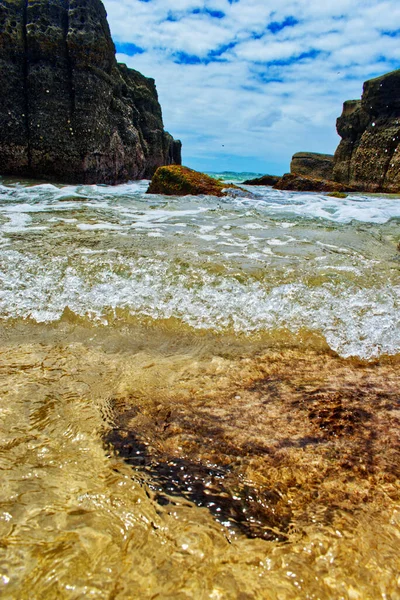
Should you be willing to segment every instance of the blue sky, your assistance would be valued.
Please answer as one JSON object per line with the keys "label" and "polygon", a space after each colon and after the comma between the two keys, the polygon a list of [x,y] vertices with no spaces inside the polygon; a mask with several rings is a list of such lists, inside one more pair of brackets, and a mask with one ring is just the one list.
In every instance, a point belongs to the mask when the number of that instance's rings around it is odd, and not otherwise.
{"label": "blue sky", "polygon": [[303,150],[333,153],[339,141],[335,128],[336,118],[340,115],[343,101],[361,96],[363,81],[400,67],[400,1],[394,0],[223,0],[104,0],[119,60],[149,76],[155,78],[167,130],[183,142],[183,163],[193,168],[211,171],[233,170],[279,174],[288,171],[292,154]]}

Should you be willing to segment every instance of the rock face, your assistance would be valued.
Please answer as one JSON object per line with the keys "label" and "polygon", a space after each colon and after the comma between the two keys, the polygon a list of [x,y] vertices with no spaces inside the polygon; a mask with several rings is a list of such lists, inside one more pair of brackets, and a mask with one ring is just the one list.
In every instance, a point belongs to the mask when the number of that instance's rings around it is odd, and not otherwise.
{"label": "rock face", "polygon": [[333,177],[333,155],[308,152],[300,152],[293,155],[290,167],[290,172],[295,174],[302,175],[318,179],[324,179],[331,180]]}
{"label": "rock face", "polygon": [[158,166],[181,162],[181,144],[164,131],[161,112],[154,81],[116,62],[114,45],[112,41],[104,7],[100,0],[0,0],[0,74],[2,85],[0,97],[0,172],[4,174],[51,179],[76,183],[117,183],[132,179],[151,177]]}
{"label": "rock face", "polygon": [[361,190],[371,191],[400,192],[400,69],[369,81],[364,84],[362,99],[344,103],[343,112],[337,121],[337,130],[342,140],[335,154],[333,176],[336,181],[344,183]]}
{"label": "rock face", "polygon": [[257,178],[249,180],[244,181],[243,184],[245,185],[266,186],[273,186],[278,183],[281,177],[279,176],[268,175],[264,175],[264,176]]}
{"label": "rock face", "polygon": [[226,195],[225,189],[232,188],[236,189],[236,186],[216,180],[205,174],[183,166],[173,165],[158,168],[152,179],[149,187],[147,193],[152,194],[175,195],[179,196],[192,195],[212,195],[220,197]]}
{"label": "rock face", "polygon": [[[307,180],[303,181],[304,177],[322,181],[318,184],[313,184],[307,191],[356,191],[400,193],[400,69],[364,83],[363,92],[361,100],[352,100],[344,102],[342,115],[337,119],[337,130],[342,139],[332,160],[332,156],[310,153],[299,153],[294,155],[291,164],[291,174],[300,176],[300,179],[285,175],[276,187],[280,189],[297,189],[306,190]],[[342,188],[333,187],[332,181],[341,184]]]}
{"label": "rock face", "polygon": [[341,192],[352,191],[349,186],[331,181],[316,179],[302,175],[298,175],[294,173],[289,173],[284,175],[274,187],[276,189],[294,191],[325,192]]}

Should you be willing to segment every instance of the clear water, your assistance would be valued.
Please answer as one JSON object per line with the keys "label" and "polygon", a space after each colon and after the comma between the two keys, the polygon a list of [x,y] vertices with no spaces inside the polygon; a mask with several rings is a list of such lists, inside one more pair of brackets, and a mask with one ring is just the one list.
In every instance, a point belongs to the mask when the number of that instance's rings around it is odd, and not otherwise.
{"label": "clear water", "polygon": [[175,319],[191,328],[250,334],[286,329],[294,333],[305,329],[323,337],[331,348],[343,356],[369,357],[397,353],[400,347],[399,300],[399,233],[400,203],[391,197],[351,196],[343,200],[316,194],[296,194],[265,188],[252,189],[250,197],[202,197],[170,198],[146,195],[147,181],[114,187],[96,186],[13,185],[0,187],[0,241],[2,250],[0,260],[0,318],[31,318],[38,322],[57,323],[66,309],[94,323],[109,323],[126,319]]}
{"label": "clear water", "polygon": [[[341,200],[320,194],[292,193],[260,187],[227,198],[146,196],[147,181],[117,186],[67,186],[3,180],[0,186],[0,329],[2,382],[0,388],[0,463],[3,470],[0,498],[0,596],[10,598],[399,598],[398,561],[399,518],[397,421],[400,386],[397,375],[400,344],[399,292],[400,288],[400,201],[394,197],[353,195]],[[165,506],[157,500],[154,473],[162,458],[231,469],[229,473],[260,493],[273,486],[286,508],[291,507],[293,529],[285,529],[285,541],[246,537],[183,492]],[[298,408],[298,394],[308,394],[311,388],[333,403],[343,396],[353,408],[339,408],[340,417],[352,423],[348,440],[333,427],[326,446],[286,442],[310,437]],[[123,422],[145,441],[154,458],[148,471],[123,460],[106,441],[128,408],[134,412]],[[346,444],[362,457],[373,451],[374,468],[362,479],[345,480],[335,453],[345,453]],[[281,447],[285,458],[271,464],[248,445],[256,440]],[[200,429],[211,416],[224,430],[213,429],[208,442],[187,429],[190,419]],[[322,408],[307,412],[307,427],[329,428]],[[234,469],[231,451],[214,446],[220,435],[238,445]],[[334,467],[330,490],[316,474]],[[378,441],[366,441],[372,418]],[[269,398],[269,417],[256,411]],[[163,434],[171,420],[175,433],[167,440]],[[367,500],[355,500],[355,487],[366,496]],[[326,509],[334,505],[334,517],[327,518]],[[369,414],[379,417],[362,417],[361,403]],[[225,179],[237,181],[234,174],[222,174]],[[358,434],[366,443],[360,451]]]}

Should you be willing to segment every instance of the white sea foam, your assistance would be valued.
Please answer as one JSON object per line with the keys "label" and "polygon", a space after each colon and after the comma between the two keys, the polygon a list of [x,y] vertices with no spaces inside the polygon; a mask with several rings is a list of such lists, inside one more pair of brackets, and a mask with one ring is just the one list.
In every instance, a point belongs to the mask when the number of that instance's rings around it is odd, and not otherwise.
{"label": "white sea foam", "polygon": [[124,228],[119,225],[113,225],[109,223],[97,223],[95,224],[78,224],[77,227],[79,230],[86,231],[107,230],[123,230]]}
{"label": "white sea foam", "polygon": [[[270,188],[265,188],[262,201],[258,200],[250,200],[242,201],[240,205],[247,207],[251,204],[261,212],[267,212],[271,216],[295,216],[316,219],[322,219],[344,224],[355,221],[380,224],[388,222],[392,218],[400,218],[400,203],[399,199],[382,196],[351,195],[344,199],[337,199],[318,194],[281,192]],[[232,200],[240,203],[237,199]]]}
{"label": "white sea foam", "polygon": [[[166,318],[174,317],[193,327],[218,330],[230,329],[242,333],[269,331],[283,327],[295,332],[303,328],[323,334],[331,347],[344,356],[355,355],[367,358],[400,351],[399,299],[400,283],[396,250],[396,229],[388,221],[400,218],[400,201],[386,197],[353,195],[345,199],[329,198],[321,194],[297,194],[261,188],[255,192],[255,197],[201,198],[190,197],[181,199],[146,195],[147,182],[136,182],[120,186],[55,186],[51,184],[0,186],[0,318],[29,317],[46,322],[57,321],[66,307],[95,321],[120,308],[138,317]],[[60,232],[66,246],[50,257],[46,248],[59,248]],[[299,228],[299,235],[291,238],[284,229]],[[36,232],[36,236],[30,240],[26,232]],[[41,250],[40,234],[47,243]]]}
{"label": "white sea foam", "polygon": [[[14,251],[4,251],[0,265],[0,314],[2,318],[17,317],[30,317],[39,322],[49,322],[58,320],[66,306],[77,314],[99,319],[118,308],[128,309],[132,315],[151,317],[155,319],[174,317],[196,328],[220,330],[229,329],[246,333],[286,328],[294,332],[305,328],[322,334],[332,348],[344,356],[356,355],[369,358],[385,353],[397,353],[400,347],[400,286],[364,289],[350,288],[343,285],[324,284],[313,288],[297,283],[269,287],[254,280],[242,283],[233,278],[214,276],[202,269],[190,270],[187,274],[166,261],[147,259],[111,262],[104,259],[101,270],[97,259],[88,254],[80,272],[76,266],[68,265],[68,258],[60,258],[49,264]],[[91,267],[97,271],[94,277],[87,279],[83,272],[91,273]],[[123,277],[117,273],[122,263],[126,272]]]}
{"label": "white sea foam", "polygon": [[276,238],[273,238],[266,240],[266,243],[271,246],[281,246],[286,245],[295,239],[293,238],[289,238],[288,236],[288,238],[284,240]]}

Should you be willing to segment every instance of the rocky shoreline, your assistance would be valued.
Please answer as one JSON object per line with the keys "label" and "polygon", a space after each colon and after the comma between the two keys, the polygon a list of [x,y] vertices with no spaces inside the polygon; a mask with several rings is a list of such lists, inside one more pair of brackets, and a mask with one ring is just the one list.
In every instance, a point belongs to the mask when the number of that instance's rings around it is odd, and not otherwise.
{"label": "rocky shoreline", "polygon": [[[279,190],[344,194],[349,192],[392,193],[400,193],[400,70],[366,82],[361,100],[348,101],[344,103],[342,115],[337,119],[337,130],[342,139],[334,155],[305,152],[299,152],[293,155],[289,172],[282,176],[266,175],[254,179],[243,181],[243,185],[256,186],[271,186]],[[223,194],[222,188],[212,192],[214,186],[202,187],[190,184],[189,180],[195,177],[200,181],[205,175],[189,170],[180,172],[185,180],[185,189],[177,189],[171,178],[174,174],[174,168],[165,167],[162,171],[162,175],[165,181],[168,172],[170,181],[160,188],[159,181],[161,172],[157,173],[150,187],[151,193],[175,194],[179,195],[209,193]]]}
{"label": "rocky shoreline", "polygon": [[[0,170],[2,174],[72,183],[101,184],[118,184],[129,180],[151,178],[160,166],[181,165],[181,143],[164,130],[162,115],[154,80],[116,62],[114,44],[112,40],[105,10],[101,0],[56,0],[32,2],[4,0],[0,16],[0,73],[4,84],[0,100]],[[364,83],[362,99],[344,102],[342,115],[337,119],[337,131],[342,139],[334,155],[300,151],[293,155],[289,173],[281,177],[270,175],[243,182],[247,185],[269,185],[288,190],[345,192],[350,191],[396,193],[400,191],[400,69]]]}

